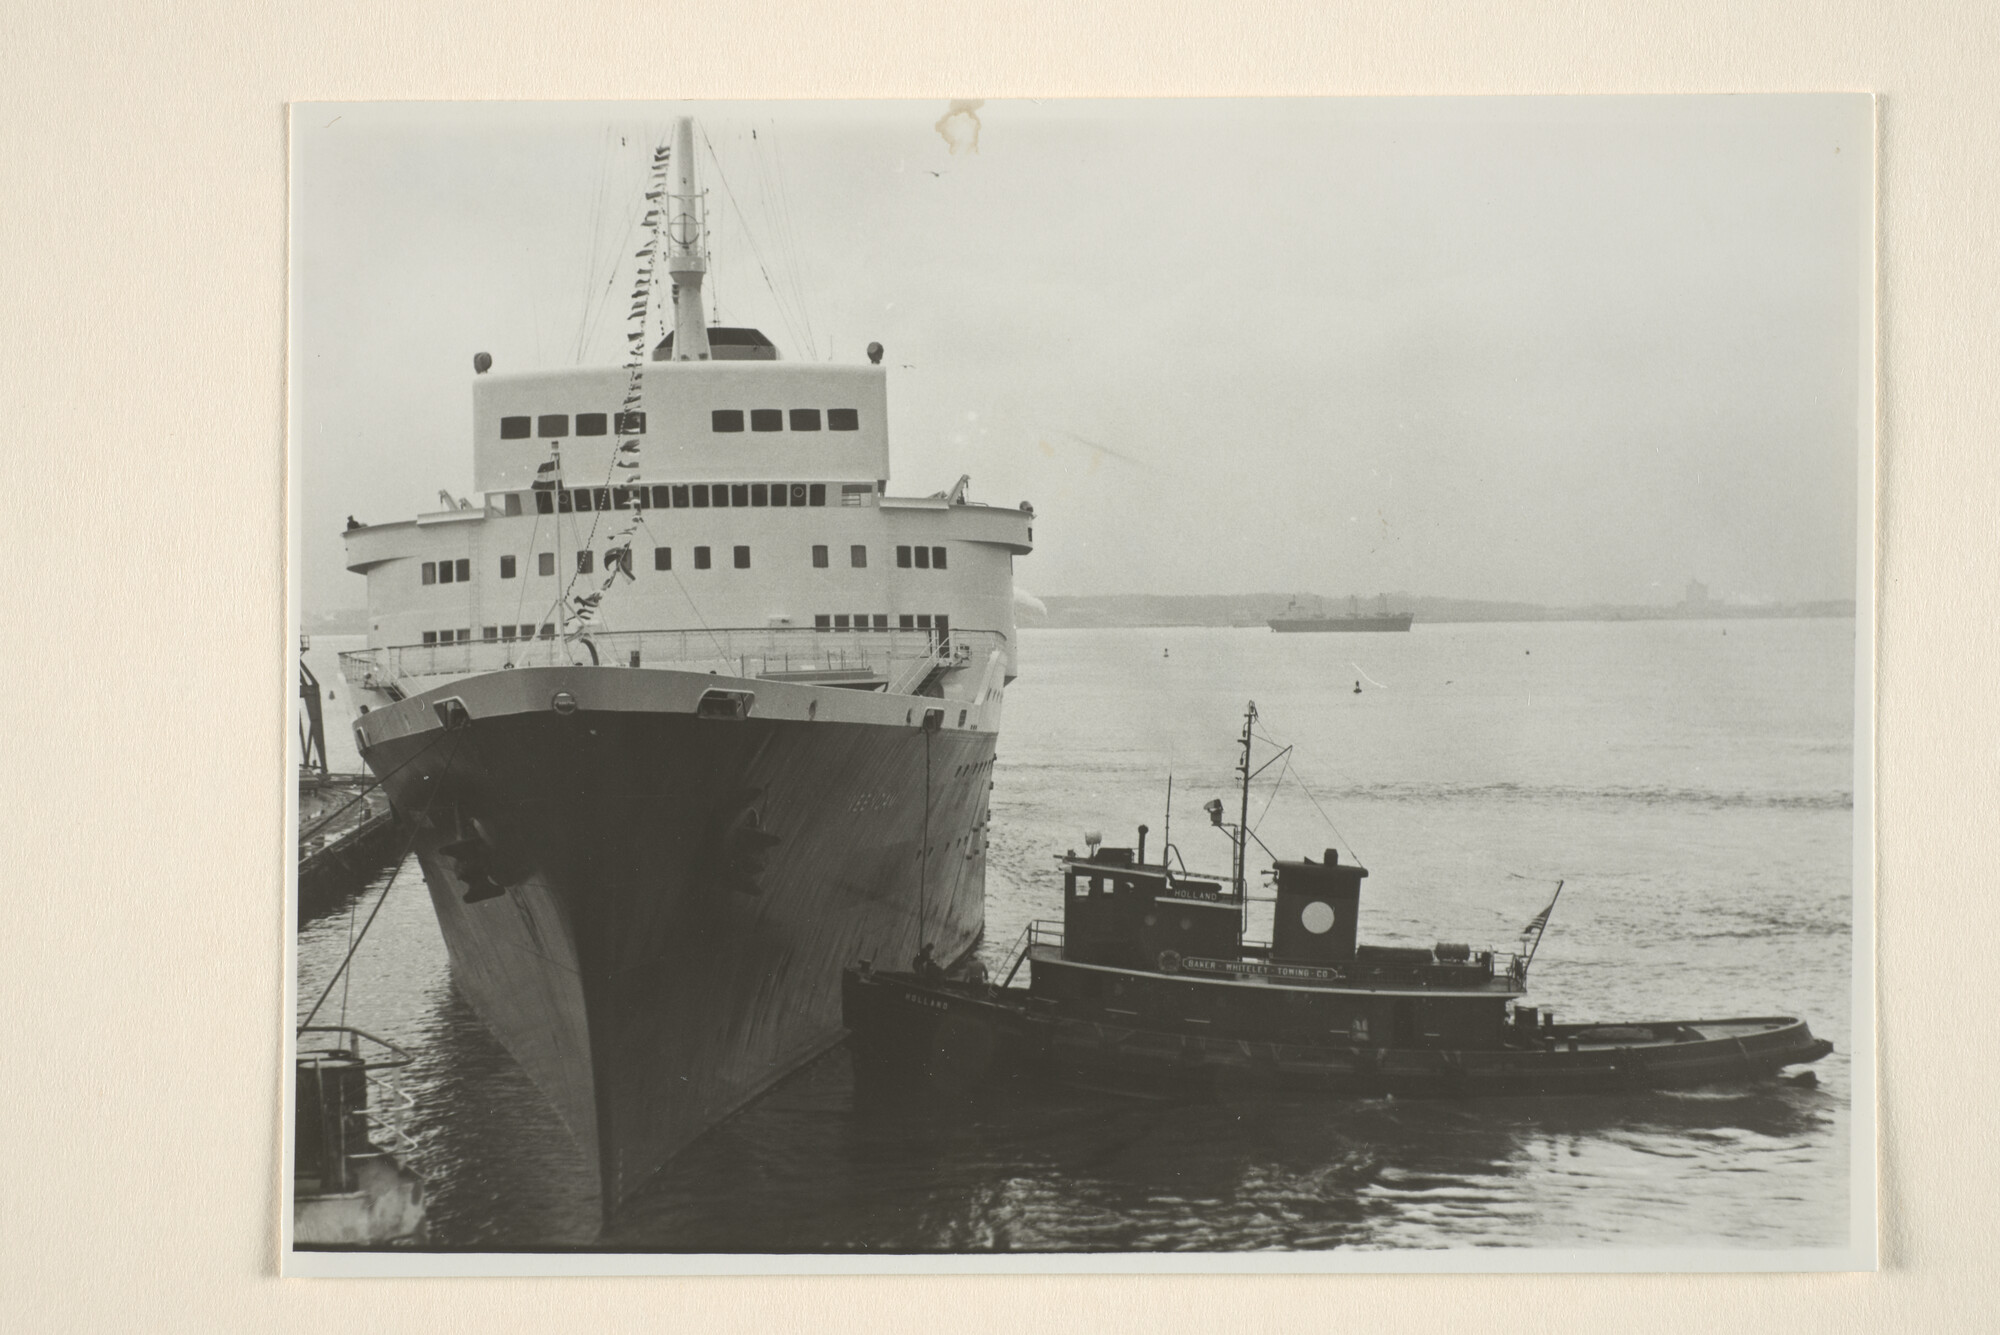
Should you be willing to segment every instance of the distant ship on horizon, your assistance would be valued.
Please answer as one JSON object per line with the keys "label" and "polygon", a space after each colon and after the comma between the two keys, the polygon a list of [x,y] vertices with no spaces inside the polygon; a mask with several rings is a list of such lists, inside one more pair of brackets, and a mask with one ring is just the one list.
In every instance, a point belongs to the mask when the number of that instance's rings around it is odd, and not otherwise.
{"label": "distant ship on horizon", "polygon": [[1299,601],[1294,597],[1286,610],[1286,615],[1268,621],[1271,630],[1280,633],[1350,632],[1407,632],[1413,623],[1413,613],[1390,613],[1385,595],[1380,595],[1380,609],[1378,613],[1364,615],[1359,611],[1358,598],[1350,597],[1350,609],[1347,615],[1339,617],[1327,616],[1322,612],[1309,616],[1296,616]]}

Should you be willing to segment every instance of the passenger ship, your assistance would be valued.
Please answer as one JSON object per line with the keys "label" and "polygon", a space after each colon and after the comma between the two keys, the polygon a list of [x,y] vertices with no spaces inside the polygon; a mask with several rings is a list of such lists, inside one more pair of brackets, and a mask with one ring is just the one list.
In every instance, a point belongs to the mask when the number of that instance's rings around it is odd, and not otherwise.
{"label": "passenger ship", "polygon": [[642,330],[657,263],[671,282],[673,332],[622,367],[505,373],[474,359],[474,499],[399,523],[349,526],[347,564],[369,580],[369,648],[344,656],[343,673],[362,704],[355,740],[413,836],[459,989],[545,1093],[599,1169],[607,1214],[695,1136],[839,1039],[841,967],[853,958],[954,960],[973,949],[982,927],[988,793],[1004,693],[1016,672],[1012,561],[1031,550],[1033,510],[971,503],[965,484],[925,497],[890,496],[886,377],[878,345],[856,366],[786,362],[757,330],[707,327],[701,298],[708,258],[690,121],[657,151],[634,307]]}

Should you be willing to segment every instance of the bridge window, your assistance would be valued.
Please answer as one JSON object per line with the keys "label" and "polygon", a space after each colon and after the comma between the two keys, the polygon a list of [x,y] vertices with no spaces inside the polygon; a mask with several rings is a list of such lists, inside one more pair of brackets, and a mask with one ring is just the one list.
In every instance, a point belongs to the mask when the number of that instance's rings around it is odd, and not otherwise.
{"label": "bridge window", "polygon": [[640,435],[646,433],[646,413],[642,411],[621,411],[616,416],[616,432],[620,435]]}
{"label": "bridge window", "polygon": [[769,485],[762,483],[750,484],[750,502],[753,507],[766,507],[769,502]]}
{"label": "bridge window", "polygon": [[[709,488],[705,485],[696,485],[691,488],[693,508],[707,508],[709,504]],[[685,488],[676,488],[676,493],[684,498],[689,489]]]}
{"label": "bridge window", "polygon": [[596,508],[600,511],[606,511],[610,509],[610,489],[606,487],[599,487],[594,489]]}
{"label": "bridge window", "polygon": [[538,552],[538,574],[542,576],[553,576],[555,572],[555,552]]}
{"label": "bridge window", "polygon": [[750,425],[753,432],[775,432],[783,429],[783,411],[775,408],[763,408],[750,411]]}
{"label": "bridge window", "polygon": [[571,508],[578,512],[589,512],[593,510],[593,500],[591,488],[577,488],[569,493],[572,504]]}
{"label": "bridge window", "polygon": [[557,498],[558,503],[557,508],[559,513],[569,514],[574,510],[573,495],[571,491],[564,489],[558,493]]}
{"label": "bridge window", "polygon": [[714,410],[712,414],[712,431],[717,432],[735,433],[744,431],[744,413],[740,410]]}
{"label": "bridge window", "polygon": [[517,569],[516,557],[512,555],[502,555],[499,562],[500,574],[501,579],[512,579],[516,577]]}
{"label": "bridge window", "polygon": [[654,552],[654,570],[659,571],[670,571],[672,567],[672,558],[671,547],[655,547]]}
{"label": "bridge window", "polygon": [[821,419],[820,410],[813,408],[793,408],[789,414],[789,423],[791,431],[800,432],[815,432],[821,429]]}
{"label": "bridge window", "polygon": [[738,569],[748,569],[751,565],[751,550],[749,546],[740,545],[733,548],[734,567]]}
{"label": "bridge window", "polygon": [[900,545],[896,548],[898,568],[912,568],[912,550],[910,546]]}
{"label": "bridge window", "polygon": [[926,569],[930,568],[931,549],[923,546],[916,546],[914,550],[915,567],[919,569]]}
{"label": "bridge window", "polygon": [[712,484],[710,490],[712,503],[716,507],[728,507],[731,503],[731,493],[729,487],[725,484]]}
{"label": "bridge window", "polygon": [[588,436],[602,436],[606,434],[608,421],[606,413],[581,413],[576,416],[576,433],[579,437]]}
{"label": "bridge window", "polygon": [[733,484],[730,488],[730,504],[739,508],[747,507],[750,503],[749,484]]}
{"label": "bridge window", "polygon": [[437,563],[433,561],[422,563],[421,578],[423,585],[432,585],[437,583]]}
{"label": "bridge window", "polygon": [[594,572],[594,553],[587,549],[576,552],[576,568],[578,573],[586,574]]}
{"label": "bridge window", "polygon": [[632,501],[631,489],[626,487],[616,487],[612,489],[612,509],[630,509]]}
{"label": "bridge window", "polygon": [[454,567],[451,561],[438,562],[439,583],[454,583]]}
{"label": "bridge window", "polygon": [[829,568],[829,548],[825,545],[813,545],[812,550],[812,564],[814,568]]}
{"label": "bridge window", "polygon": [[931,550],[931,560],[932,568],[941,570],[947,567],[946,547],[942,546],[934,546]]}
{"label": "bridge window", "polygon": [[867,568],[867,549],[865,545],[851,545],[850,550],[850,563],[852,568]]}
{"label": "bridge window", "polygon": [[509,518],[519,516],[523,513],[521,497],[519,493],[510,492],[505,494],[503,501],[503,514]]}
{"label": "bridge window", "polygon": [[858,431],[858,410],[851,408],[834,408],[828,410],[826,416],[828,430],[835,431]]}
{"label": "bridge window", "polygon": [[559,438],[569,434],[569,418],[567,414],[543,414],[537,418],[537,434],[544,438]]}
{"label": "bridge window", "polygon": [[794,507],[807,506],[807,487],[803,484],[792,484],[789,488],[790,497],[789,504]]}
{"label": "bridge window", "polygon": [[554,513],[555,507],[553,493],[547,490],[536,490],[535,495],[537,513],[545,515]]}
{"label": "bridge window", "polygon": [[824,506],[826,498],[826,489],[824,484],[810,484],[808,489],[810,506]]}
{"label": "bridge window", "polygon": [[531,436],[531,419],[527,416],[502,416],[500,423],[500,434],[502,439],[523,439]]}
{"label": "bridge window", "polygon": [[711,549],[706,546],[696,546],[694,550],[694,564],[696,569],[703,570],[711,568]]}

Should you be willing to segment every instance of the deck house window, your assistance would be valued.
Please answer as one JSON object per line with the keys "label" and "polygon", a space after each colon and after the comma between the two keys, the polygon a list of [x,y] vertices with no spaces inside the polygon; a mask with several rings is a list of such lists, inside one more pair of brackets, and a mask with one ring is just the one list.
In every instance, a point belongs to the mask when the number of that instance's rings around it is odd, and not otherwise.
{"label": "deck house window", "polygon": [[594,489],[596,508],[600,511],[607,511],[611,509],[610,498],[610,489],[606,487],[599,487]]}
{"label": "deck house window", "polygon": [[555,513],[554,495],[549,490],[539,490],[534,493],[537,513],[544,515]]}
{"label": "deck house window", "polygon": [[696,546],[694,550],[694,559],[695,569],[704,570],[711,568],[711,549],[706,546]]}
{"label": "deck house window", "polygon": [[657,509],[668,509],[671,503],[670,487],[663,485],[655,485],[650,488],[650,507]]}
{"label": "deck house window", "polygon": [[815,408],[795,408],[790,410],[789,417],[790,430],[797,432],[815,432],[821,429],[821,412]]}
{"label": "deck house window", "polygon": [[850,629],[850,617],[846,614],[836,614],[833,618],[833,624],[835,629]]}
{"label": "deck house window", "polygon": [[459,582],[471,582],[470,558],[462,558],[455,561],[456,577]]}
{"label": "deck house window", "polygon": [[812,564],[814,568],[827,568],[829,564],[829,548],[825,545],[813,545],[812,550]]}
{"label": "deck house window", "polygon": [[720,433],[735,433],[744,431],[744,413],[740,410],[725,410],[712,411],[712,431]]}
{"label": "deck house window", "polygon": [[888,618],[887,614],[874,614],[873,619],[873,628],[877,630],[886,630],[888,627]]}
{"label": "deck house window", "polygon": [[555,572],[555,553],[551,551],[538,553],[538,574],[542,576],[553,576]]}
{"label": "deck house window", "polygon": [[830,629],[831,625],[831,617],[827,614],[817,614],[815,617],[815,629],[820,630]]}
{"label": "deck house window", "polygon": [[574,500],[572,492],[566,489],[560,492],[557,497],[558,503],[558,512],[566,514],[574,510]]}
{"label": "deck house window", "polygon": [[865,545],[851,545],[850,550],[850,563],[852,568],[867,568],[867,549]]}
{"label": "deck house window", "polygon": [[642,411],[621,411],[616,416],[616,434],[621,435],[641,435],[647,432],[646,413]]}
{"label": "deck house window", "polygon": [[[709,488],[702,484],[692,486],[692,504],[694,508],[708,508],[710,499]],[[687,493],[688,488],[676,488],[676,493],[683,496]]]}
{"label": "deck house window", "polygon": [[592,573],[594,568],[594,554],[591,550],[583,549],[576,552],[576,568],[578,573],[585,574]]}
{"label": "deck house window", "polygon": [[434,645],[438,643],[438,636],[436,631],[424,631],[422,634],[422,642],[426,645]]}
{"label": "deck house window", "polygon": [[926,569],[930,568],[931,549],[923,546],[916,546],[914,550],[915,567],[921,569]]}
{"label": "deck house window", "polygon": [[456,637],[459,642],[468,642],[471,637],[471,633],[470,628],[458,628]]}
{"label": "deck house window", "polygon": [[437,583],[437,563],[433,561],[422,563],[421,579],[424,585],[432,585]]}
{"label": "deck house window", "polygon": [[749,546],[740,545],[733,547],[733,558],[735,569],[748,569],[751,565],[751,550]]}
{"label": "deck house window", "polygon": [[519,493],[510,492],[505,494],[503,501],[503,512],[505,516],[510,517],[520,516],[523,512],[521,497]]}
{"label": "deck house window", "polygon": [[769,484],[759,483],[750,484],[750,502],[753,507],[767,507],[769,502]]}
{"label": "deck house window", "polygon": [[834,431],[858,431],[858,410],[851,408],[833,408],[828,410],[826,415],[827,429]]}
{"label": "deck house window", "polygon": [[782,483],[770,483],[769,487],[770,495],[770,504],[775,507],[783,507],[787,505],[788,487]]}
{"label": "deck house window", "polygon": [[670,547],[655,547],[654,552],[654,570],[659,571],[672,571],[672,555]]}
{"label": "deck house window", "polygon": [[910,546],[904,545],[899,545],[896,550],[898,568],[910,568],[912,564],[912,550]]}
{"label": "deck house window", "polygon": [[581,413],[576,416],[576,435],[581,436],[602,436],[606,434],[608,421],[606,413]]}
{"label": "deck house window", "polygon": [[712,484],[709,488],[713,505],[718,508],[727,507],[731,504],[731,495],[729,487],[725,484]]}
{"label": "deck house window", "polygon": [[620,510],[629,509],[631,504],[631,493],[629,487],[613,487],[611,496],[612,508]]}
{"label": "deck house window", "polygon": [[502,439],[525,439],[531,436],[531,418],[524,416],[503,416],[500,421],[500,434]]}
{"label": "deck house window", "polygon": [[571,508],[578,512],[589,512],[593,509],[592,494],[590,488],[577,488],[568,493],[571,500]]}
{"label": "deck house window", "polygon": [[825,484],[809,484],[809,506],[824,506],[826,502],[826,489]]}
{"label": "deck house window", "polygon": [[900,629],[914,629],[914,617],[910,614],[899,614],[898,621],[898,625]]}
{"label": "deck house window", "polygon": [[545,639],[552,639],[554,636],[555,628],[553,623],[542,623],[540,630],[540,638]]}
{"label": "deck house window", "polygon": [[783,410],[772,408],[750,410],[750,424],[753,432],[775,432],[783,429]]}
{"label": "deck house window", "polygon": [[496,624],[483,627],[482,638],[488,641],[497,641],[499,638],[499,628]]}
{"label": "deck house window", "polygon": [[512,555],[502,555],[499,564],[501,579],[512,579],[516,577],[517,569],[517,558]]}
{"label": "deck house window", "polygon": [[931,550],[931,560],[932,568],[941,570],[947,568],[946,548],[942,546],[934,546]]}
{"label": "deck house window", "polygon": [[750,506],[750,494],[748,484],[733,484],[730,488],[730,504],[735,507],[743,508]]}
{"label": "deck house window", "polygon": [[569,418],[567,414],[543,414],[537,418],[537,434],[544,438],[560,438],[569,434]]}
{"label": "deck house window", "polygon": [[917,628],[927,629],[931,629],[932,619],[929,614],[917,614],[916,618]]}
{"label": "deck house window", "polygon": [[454,563],[448,560],[439,563],[439,582],[448,584],[455,582]]}

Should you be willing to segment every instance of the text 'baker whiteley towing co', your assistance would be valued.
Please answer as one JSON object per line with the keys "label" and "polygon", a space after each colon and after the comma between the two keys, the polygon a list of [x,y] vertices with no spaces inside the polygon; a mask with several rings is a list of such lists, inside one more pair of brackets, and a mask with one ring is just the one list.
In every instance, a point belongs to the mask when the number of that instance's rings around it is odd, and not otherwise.
{"label": "text 'baker whiteley towing co'", "polygon": [[[1012,561],[1031,550],[1033,510],[970,503],[964,485],[922,499],[889,496],[886,373],[874,344],[867,366],[785,362],[756,330],[707,326],[701,289],[709,261],[692,123],[683,118],[653,155],[627,365],[501,375],[476,358],[474,503],[346,533],[349,568],[368,576],[369,648],[343,656],[343,672],[367,710],[354,725],[359,751],[408,821],[459,988],[542,1090],[598,1166],[607,1214],[697,1134],[839,1039],[841,966],[855,958],[963,957],[982,931],[988,793],[1004,689],[1016,674]],[[658,267],[672,284],[672,331],[645,356]]]}

